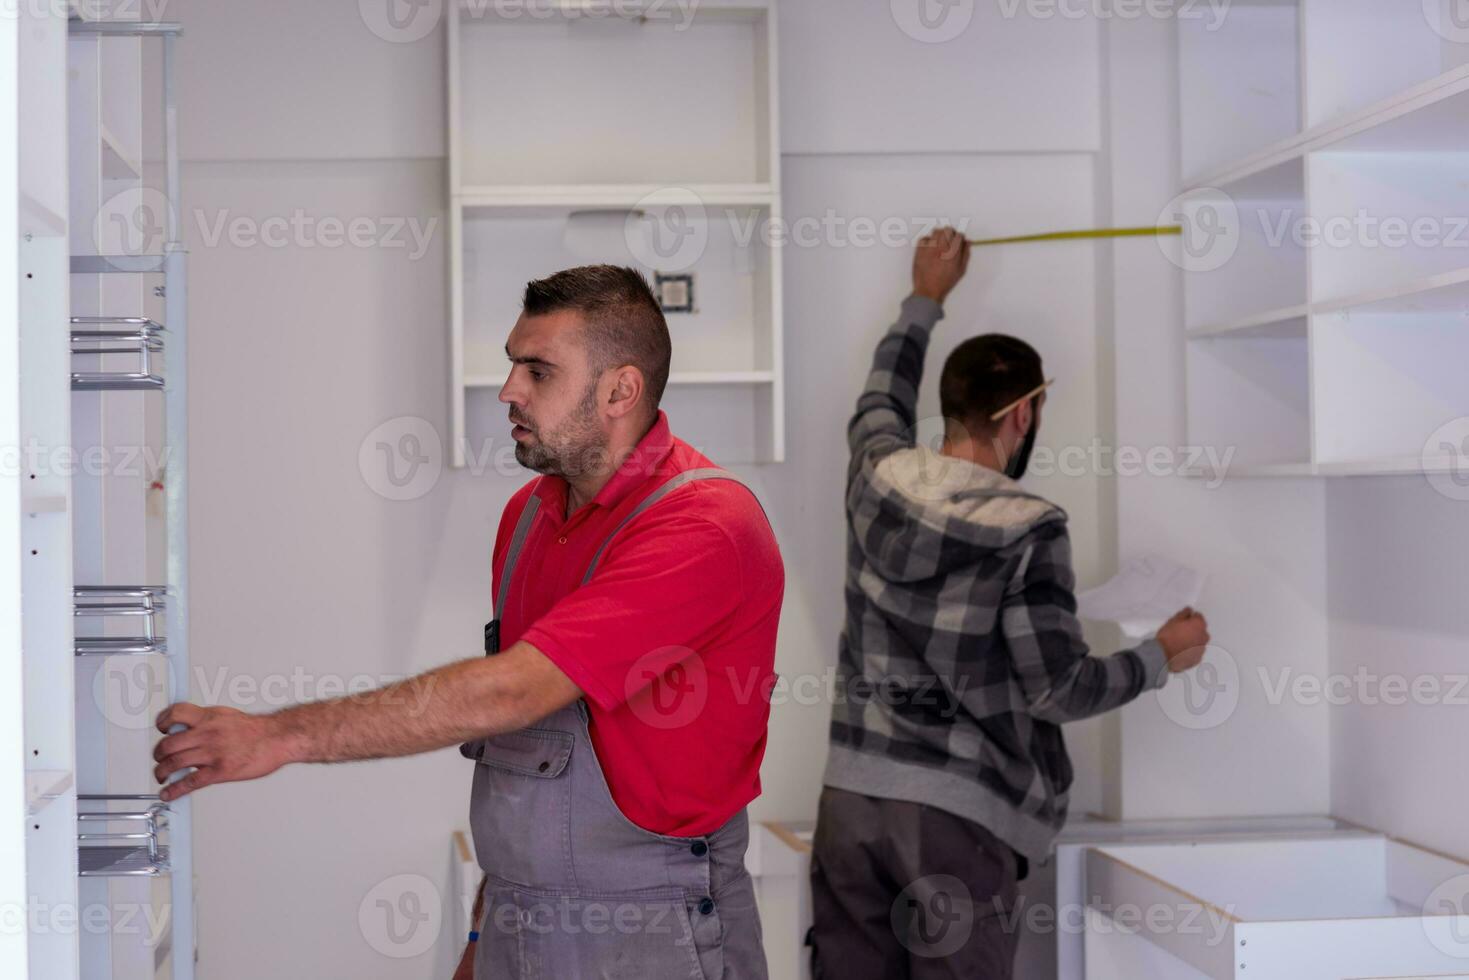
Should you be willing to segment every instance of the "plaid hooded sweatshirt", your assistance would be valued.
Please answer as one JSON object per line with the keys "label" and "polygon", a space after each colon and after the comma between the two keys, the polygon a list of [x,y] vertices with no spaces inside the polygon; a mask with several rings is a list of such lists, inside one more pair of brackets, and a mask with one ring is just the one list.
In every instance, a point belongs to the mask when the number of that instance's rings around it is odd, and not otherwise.
{"label": "plaid hooded sweatshirt", "polygon": [[1065,819],[1072,769],[1059,725],[1117,708],[1167,680],[1165,653],[1155,639],[1108,657],[1090,657],[1077,618],[1066,513],[996,471],[914,444],[915,405],[930,335],[943,310],[928,298],[910,296],[876,351],[871,374],[849,426],[850,462],[846,495],[848,526],[844,621],[825,785],[870,796],[922,802],[978,823],[1029,859],[1044,860]]}

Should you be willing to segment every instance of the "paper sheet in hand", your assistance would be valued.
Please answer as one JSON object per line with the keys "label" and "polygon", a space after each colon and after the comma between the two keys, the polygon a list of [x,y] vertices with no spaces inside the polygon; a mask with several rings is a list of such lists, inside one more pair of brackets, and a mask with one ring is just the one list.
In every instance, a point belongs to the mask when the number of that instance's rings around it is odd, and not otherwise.
{"label": "paper sheet in hand", "polygon": [[1207,578],[1201,573],[1158,556],[1141,556],[1124,562],[1117,575],[1105,584],[1078,594],[1079,616],[1088,619],[1116,622],[1129,638],[1143,638],[1154,633],[1174,614],[1186,606],[1195,606],[1201,596]]}

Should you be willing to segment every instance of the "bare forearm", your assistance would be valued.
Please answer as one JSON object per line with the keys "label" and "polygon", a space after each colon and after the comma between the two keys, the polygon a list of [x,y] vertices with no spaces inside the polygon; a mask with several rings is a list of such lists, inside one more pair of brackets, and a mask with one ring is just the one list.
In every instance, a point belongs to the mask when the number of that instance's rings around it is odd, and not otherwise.
{"label": "bare forearm", "polygon": [[505,703],[505,688],[479,658],[454,663],[379,689],[332,700],[309,703],[281,710],[272,717],[289,750],[291,762],[331,762],[412,755],[516,727],[514,714]]}
{"label": "bare forearm", "polygon": [[156,781],[164,784],[176,771],[195,770],[160,790],[163,800],[173,800],[212,783],[261,778],[292,762],[328,762],[409,755],[528,726],[580,697],[582,692],[559,668],[532,646],[520,641],[499,656],[460,661],[376,691],[292,708],[270,715],[250,715],[233,708],[174,703],[161,713],[155,725],[167,735],[154,748]]}
{"label": "bare forearm", "polygon": [[581,697],[581,691],[550,660],[529,644],[520,641],[496,657],[462,660],[371,692],[288,708],[268,718],[286,752],[286,762],[329,762],[401,756],[424,752],[485,736],[520,730]]}

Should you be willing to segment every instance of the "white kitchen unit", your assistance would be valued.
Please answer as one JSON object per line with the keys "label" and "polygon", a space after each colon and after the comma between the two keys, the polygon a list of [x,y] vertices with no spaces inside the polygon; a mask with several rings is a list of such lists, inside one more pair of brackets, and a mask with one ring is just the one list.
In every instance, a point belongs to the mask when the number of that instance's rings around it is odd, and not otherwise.
{"label": "white kitchen unit", "polygon": [[1469,412],[1469,393],[1457,375],[1469,351],[1461,316],[1469,300],[1469,248],[1468,194],[1460,177],[1469,161],[1469,58],[1451,2],[1390,0],[1288,0],[1234,4],[1220,29],[1212,29],[1198,18],[1179,18],[1180,133],[1185,193],[1169,215],[1183,223],[1189,436],[1196,444],[1237,446],[1235,474],[1290,476],[1449,472],[1457,455],[1436,430]]}
{"label": "white kitchen unit", "polygon": [[674,345],[666,406],[679,420],[681,437],[722,461],[780,461],[784,456],[781,268],[778,248],[782,229],[774,0],[716,0],[682,10],[656,2],[597,6],[571,1],[520,6],[450,0],[447,37],[453,463],[478,469],[492,461],[505,410],[495,399],[509,371],[503,344],[518,315],[525,282],[571,266],[608,262],[640,268],[650,280],[669,279],[663,300]]}
{"label": "white kitchen unit", "polygon": [[1031,877],[1021,885],[1025,901],[1050,905],[1055,909],[1054,936],[1036,931],[1023,935],[1017,959],[1017,975],[1026,978],[1054,977],[1058,980],[1083,980],[1088,974],[1085,922],[1090,893],[1087,876],[1088,855],[1098,847],[1151,843],[1190,844],[1224,840],[1273,841],[1308,836],[1318,838],[1339,833],[1360,833],[1359,829],[1328,816],[1257,817],[1115,821],[1085,818],[1070,822],[1058,837],[1052,862],[1031,869]]}
{"label": "white kitchen unit", "polygon": [[754,882],[757,905],[760,912],[770,980],[811,980],[810,949],[805,942],[812,920],[810,870],[814,821],[768,821],[751,825],[745,864]]}
{"label": "white kitchen unit", "polygon": [[0,790],[5,819],[0,826],[0,904],[8,919],[0,934],[0,977],[30,980],[69,980],[77,975],[78,945],[73,923],[78,901],[76,757],[72,702],[75,664],[72,655],[72,482],[62,454],[69,444],[68,245],[65,12],[50,4],[22,4],[0,17],[0,164],[0,398],[0,446],[6,447],[6,463],[0,470],[0,591],[0,691],[0,755],[6,767]]}
{"label": "white kitchen unit", "polygon": [[1462,969],[1469,958],[1469,913],[1462,902],[1469,887],[1469,865],[1372,832],[1355,831],[1317,837],[1104,846],[1087,851],[1086,976],[1089,980],[1121,980],[1144,976],[1246,980],[1339,980],[1344,977],[1439,975]]}
{"label": "white kitchen unit", "polygon": [[[1087,857],[1095,848],[1159,842],[1190,844],[1217,841],[1279,842],[1303,838],[1320,839],[1339,834],[1360,837],[1364,832],[1326,815],[1162,820],[1108,821],[1085,816],[1070,822],[1058,837],[1053,859],[1044,865],[1032,864],[1028,878],[1021,884],[1018,920],[1022,929],[1014,974],[1023,980],[1084,980],[1089,977],[1085,923],[1088,900]],[[809,821],[771,821],[753,825],[746,863],[755,883],[771,980],[810,980],[810,949],[804,943],[811,921],[810,863],[814,823]],[[1035,909],[1046,910],[1037,919]]]}
{"label": "white kitchen unit", "polygon": [[[34,318],[36,329],[58,346],[54,364],[33,356],[21,365],[22,385],[51,386],[58,394],[48,420],[55,430],[40,440],[53,467],[69,451],[68,482],[53,509],[65,527],[66,555],[51,559],[59,596],[50,614],[26,609],[26,631],[65,628],[44,642],[25,644],[25,668],[55,673],[49,697],[66,701],[44,707],[45,725],[66,725],[69,783],[46,808],[66,817],[66,852],[29,868],[33,915],[43,913],[35,884],[64,874],[73,896],[69,905],[81,928],[32,928],[32,945],[57,945],[45,966],[33,955],[30,976],[47,980],[161,978],[192,980],[195,971],[189,802],[161,803],[152,776],[153,719],[160,707],[182,695],[188,674],[186,270],[179,232],[180,207],[173,66],[178,24],[96,18],[96,11],[79,9],[55,19],[54,86],[35,86],[57,103],[46,107],[61,140],[47,177],[59,183],[65,220],[55,240],[54,275],[45,281],[48,306]],[[27,128],[22,147],[42,128]],[[146,145],[150,131],[162,145]]]}

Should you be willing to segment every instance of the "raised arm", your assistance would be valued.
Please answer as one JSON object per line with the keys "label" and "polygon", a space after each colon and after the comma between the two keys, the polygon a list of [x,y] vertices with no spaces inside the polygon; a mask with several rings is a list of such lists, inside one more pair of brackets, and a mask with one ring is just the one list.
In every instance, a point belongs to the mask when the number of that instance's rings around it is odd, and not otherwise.
{"label": "raised arm", "polygon": [[913,267],[913,293],[903,302],[899,318],[877,345],[871,371],[848,428],[853,471],[890,453],[912,445],[917,396],[931,331],[943,314],[942,303],[967,270],[970,245],[961,233],[946,227],[922,238],[917,247]]}

